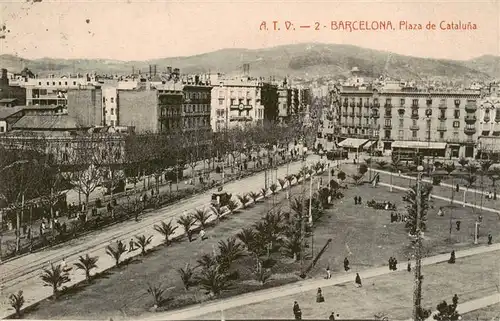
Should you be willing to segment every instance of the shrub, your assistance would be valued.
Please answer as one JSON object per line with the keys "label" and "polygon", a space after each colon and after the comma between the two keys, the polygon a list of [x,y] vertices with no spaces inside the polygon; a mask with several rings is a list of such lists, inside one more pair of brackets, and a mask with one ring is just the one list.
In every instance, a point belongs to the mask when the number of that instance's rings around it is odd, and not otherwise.
{"label": "shrub", "polygon": [[22,313],[21,310],[25,302],[24,296],[23,295],[23,291],[19,290],[17,294],[10,294],[9,298],[9,302],[12,308],[14,308],[17,317],[20,318],[22,317]]}
{"label": "shrub", "polygon": [[436,186],[439,185],[440,185],[440,184],[442,180],[443,179],[439,176],[433,176],[432,179],[432,184]]}

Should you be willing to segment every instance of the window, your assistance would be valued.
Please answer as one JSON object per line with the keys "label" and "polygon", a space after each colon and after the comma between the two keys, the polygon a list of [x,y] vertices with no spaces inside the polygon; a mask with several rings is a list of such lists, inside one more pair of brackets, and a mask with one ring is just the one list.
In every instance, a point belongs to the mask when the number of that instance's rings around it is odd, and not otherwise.
{"label": "window", "polygon": [[73,81],[73,85],[76,85],[76,81]]}
{"label": "window", "polygon": [[389,130],[385,130],[385,137],[386,139],[390,139],[391,135],[391,131]]}
{"label": "window", "polygon": [[417,131],[412,131],[412,138],[417,138]]}
{"label": "window", "polygon": [[114,108],[111,108],[111,115],[114,115]]}
{"label": "window", "polygon": [[455,128],[459,128],[460,126],[460,122],[458,121],[454,121],[453,124],[454,129]]}
{"label": "window", "polygon": [[68,85],[67,81],[66,80],[65,85]]}
{"label": "window", "polygon": [[3,132],[1,133],[5,132],[4,126],[0,126],[0,132]]}
{"label": "window", "polygon": [[41,85],[43,83],[40,82],[37,84]]}
{"label": "window", "polygon": [[404,130],[399,130],[399,131],[398,135],[400,140],[402,140],[404,137]]}
{"label": "window", "polygon": [[460,110],[454,110],[454,117],[455,119],[459,119],[460,117]]}
{"label": "window", "polygon": [[47,82],[47,85],[50,85],[50,82]]}
{"label": "window", "polygon": [[224,99],[222,98],[223,99],[219,98],[219,105],[222,106],[224,102]]}
{"label": "window", "polygon": [[61,82],[60,82],[57,84],[61,85]]}
{"label": "window", "polygon": [[391,119],[385,119],[385,126],[391,126]]}
{"label": "window", "polygon": [[402,107],[405,103],[405,100],[406,99],[402,98],[400,100],[400,104]]}
{"label": "window", "polygon": [[460,105],[460,100],[459,99],[455,99],[455,105],[458,105],[456,106]]}
{"label": "window", "polygon": [[414,107],[418,107],[418,99],[413,99],[412,102],[412,106]]}
{"label": "window", "polygon": [[110,123],[111,127],[114,127],[114,120],[110,120]]}
{"label": "window", "polygon": [[413,126],[417,126],[417,120],[413,119],[415,120],[412,120],[412,124]]}
{"label": "window", "polygon": [[439,132],[440,139],[444,139],[444,135],[445,133],[441,131],[442,132]]}
{"label": "window", "polygon": [[459,132],[455,132],[457,131],[453,132],[453,135],[454,139],[458,139],[459,135]]}
{"label": "window", "polygon": [[53,84],[54,87],[56,84],[56,82],[51,83]]}
{"label": "window", "polygon": [[114,98],[112,96],[110,99],[111,104],[112,103],[114,103]]}
{"label": "window", "polygon": [[403,127],[404,125],[404,119],[399,119],[399,127]]}
{"label": "window", "polygon": [[104,96],[103,98],[103,103],[107,102],[106,101],[106,98]]}

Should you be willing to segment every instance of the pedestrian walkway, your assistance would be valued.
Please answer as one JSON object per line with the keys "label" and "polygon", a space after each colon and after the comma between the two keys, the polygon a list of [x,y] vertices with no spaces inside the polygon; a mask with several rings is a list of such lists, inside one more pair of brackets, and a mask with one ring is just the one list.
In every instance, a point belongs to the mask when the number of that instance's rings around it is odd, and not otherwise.
{"label": "pedestrian walkway", "polygon": [[[329,286],[333,286],[350,282],[355,278],[356,272],[360,274],[363,279],[367,279],[391,273],[393,273],[385,267],[374,268],[334,276],[330,279],[313,279],[255,292],[245,294],[225,299],[199,304],[182,309],[149,315],[145,316],[142,320],[152,321],[161,320],[178,320],[195,319],[200,316],[221,311],[221,309],[227,310],[233,308],[244,306],[277,298],[293,295],[306,291],[316,290],[319,287],[323,288]],[[456,259],[496,251],[500,251],[500,243],[488,246],[481,246],[456,252]],[[446,253],[422,259],[422,266],[426,266],[448,261],[450,254]],[[405,270],[407,262],[398,264],[398,270]],[[413,266],[416,263],[412,262]]]}
{"label": "pedestrian walkway", "polygon": [[[500,303],[500,293],[496,293],[489,296],[473,300],[468,301],[457,305],[457,311],[460,315],[464,315],[466,313],[472,312],[492,305]],[[438,312],[436,311],[431,314],[431,316],[425,321],[430,321],[434,320],[433,315]],[[408,319],[405,321],[413,321],[413,319]]]}

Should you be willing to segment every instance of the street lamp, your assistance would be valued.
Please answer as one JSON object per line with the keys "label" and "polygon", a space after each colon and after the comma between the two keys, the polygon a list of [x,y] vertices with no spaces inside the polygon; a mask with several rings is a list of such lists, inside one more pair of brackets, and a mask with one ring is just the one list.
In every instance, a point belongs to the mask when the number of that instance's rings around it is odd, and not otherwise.
{"label": "street lamp", "polygon": [[414,299],[413,313],[413,317],[414,321],[420,321],[421,305],[422,277],[421,272],[421,249],[422,245],[421,232],[421,180],[422,172],[424,169],[422,165],[417,166],[418,175],[417,173],[416,200],[416,240],[415,257],[416,261],[415,276]]}

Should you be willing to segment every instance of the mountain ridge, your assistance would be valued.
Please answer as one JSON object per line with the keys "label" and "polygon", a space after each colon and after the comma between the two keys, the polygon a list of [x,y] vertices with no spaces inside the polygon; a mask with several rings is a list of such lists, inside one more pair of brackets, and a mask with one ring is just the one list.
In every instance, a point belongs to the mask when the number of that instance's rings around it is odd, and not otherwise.
{"label": "mountain ridge", "polygon": [[52,58],[26,59],[7,54],[0,55],[0,66],[16,73],[26,67],[42,76],[51,73],[59,74],[96,72],[106,74],[131,73],[132,69],[149,72],[149,65],[157,65],[157,72],[165,71],[167,66],[178,68],[187,73],[220,72],[231,75],[241,74],[243,64],[250,63],[250,74],[254,76],[270,77],[315,78],[345,78],[353,67],[358,67],[362,75],[369,77],[377,77],[383,74],[393,78],[406,79],[445,79],[492,80],[500,77],[500,56],[484,55],[467,60],[454,60],[416,57],[351,45],[312,43],[300,43],[259,49],[229,48],[194,55],[152,59],[141,61],[125,61],[113,59],[68,59]]}

